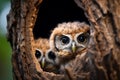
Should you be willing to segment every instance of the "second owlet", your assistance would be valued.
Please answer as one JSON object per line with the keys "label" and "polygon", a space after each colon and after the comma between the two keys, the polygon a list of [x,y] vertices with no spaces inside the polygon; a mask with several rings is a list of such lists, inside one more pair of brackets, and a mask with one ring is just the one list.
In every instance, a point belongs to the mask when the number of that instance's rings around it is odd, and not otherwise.
{"label": "second owlet", "polygon": [[90,35],[90,26],[85,23],[81,22],[63,22],[65,23],[57,24],[59,25],[55,28],[54,29],[51,34],[50,39],[50,47],[53,52],[55,52],[56,57],[55,62],[55,64],[60,64],[58,65],[65,64],[70,61],[74,59],[76,59],[74,58],[78,55],[80,55],[85,52],[86,52],[89,41]]}
{"label": "second owlet", "polygon": [[40,38],[36,40],[35,41],[34,47],[35,49],[35,56],[40,64],[41,66],[41,67],[44,71],[57,73],[58,71],[59,66],[56,65],[51,63],[52,62],[49,62],[48,58],[52,59],[50,60],[53,61],[56,56],[54,54],[56,53],[53,53],[50,49],[49,43],[48,39],[44,38]]}

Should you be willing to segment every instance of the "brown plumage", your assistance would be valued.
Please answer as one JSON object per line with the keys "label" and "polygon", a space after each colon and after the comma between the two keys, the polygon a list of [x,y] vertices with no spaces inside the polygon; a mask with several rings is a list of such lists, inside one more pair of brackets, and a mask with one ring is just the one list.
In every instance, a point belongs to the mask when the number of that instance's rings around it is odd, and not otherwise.
{"label": "brown plumage", "polygon": [[63,22],[65,23],[58,24],[56,28],[52,31],[50,38],[50,47],[51,49],[55,54],[56,55],[55,64],[61,65],[64,64],[64,65],[70,61],[74,59],[75,59],[76,55],[80,55],[85,52],[86,52],[88,43],[89,43],[90,32],[90,28],[88,24],[87,26],[87,24],[82,22],[83,23],[79,22]]}
{"label": "brown plumage", "polygon": [[[34,43],[35,51],[35,56],[39,62],[41,67],[44,71],[50,72],[54,72],[57,73],[58,71],[58,66],[54,64],[53,65],[50,61],[49,63],[49,60],[46,59],[48,59],[46,55],[46,54],[50,54],[51,53],[49,45],[49,43],[48,39],[42,38],[38,38],[40,39],[35,40],[35,45]],[[54,56],[53,55],[53,57],[54,57]]]}

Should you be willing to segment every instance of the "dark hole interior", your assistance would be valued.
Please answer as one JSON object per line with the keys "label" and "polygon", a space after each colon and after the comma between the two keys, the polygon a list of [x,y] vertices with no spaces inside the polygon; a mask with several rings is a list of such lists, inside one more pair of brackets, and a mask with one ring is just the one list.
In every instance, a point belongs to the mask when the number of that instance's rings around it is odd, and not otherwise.
{"label": "dark hole interior", "polygon": [[87,23],[88,23],[88,19],[85,16],[83,10],[79,7],[77,5],[74,1],[75,0],[43,0],[43,1],[40,6],[39,9],[39,10],[36,22],[33,30],[34,38],[36,39],[40,37],[45,38],[49,38],[51,31],[52,30],[55,28],[58,23],[72,21],[81,21],[81,22],[83,21]]}

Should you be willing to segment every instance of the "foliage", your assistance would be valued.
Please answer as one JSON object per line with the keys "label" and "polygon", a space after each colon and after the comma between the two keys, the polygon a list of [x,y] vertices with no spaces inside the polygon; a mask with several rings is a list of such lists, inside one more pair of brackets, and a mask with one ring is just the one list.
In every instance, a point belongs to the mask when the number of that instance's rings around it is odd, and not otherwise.
{"label": "foliage", "polygon": [[0,80],[9,80],[7,79],[12,80],[12,73],[11,68],[12,70],[11,63],[11,49],[9,44],[5,36],[6,35],[1,35],[0,33]]}
{"label": "foliage", "polygon": [[[0,26],[0,80],[12,80],[12,71],[11,60],[12,50],[11,50],[9,42],[8,42],[5,34],[1,33],[2,31],[2,26]],[[4,10],[4,5],[10,0],[0,0],[0,14],[3,8]]]}

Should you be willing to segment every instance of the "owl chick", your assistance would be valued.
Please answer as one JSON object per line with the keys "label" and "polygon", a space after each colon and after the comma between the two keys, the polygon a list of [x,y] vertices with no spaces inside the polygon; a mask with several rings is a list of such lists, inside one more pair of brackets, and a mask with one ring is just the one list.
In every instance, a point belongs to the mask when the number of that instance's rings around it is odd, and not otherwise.
{"label": "owl chick", "polygon": [[85,52],[86,52],[88,43],[89,43],[90,33],[90,29],[89,25],[86,24],[82,22],[63,22],[65,23],[58,24],[58,25],[52,32],[50,38],[50,46],[51,50],[55,53],[56,56],[55,63],[61,65],[61,64],[65,64],[70,61],[74,59],[77,56],[75,55],[80,55]]}
{"label": "owl chick", "polygon": [[[53,55],[56,53],[54,53],[50,50],[49,43],[48,39],[40,38],[36,40],[35,41],[35,56],[39,62],[41,66],[41,67],[44,71],[57,73],[58,71],[59,66],[56,65],[52,63],[48,60],[47,61],[48,57],[47,57],[48,55],[50,59],[54,61],[54,58],[57,56]],[[47,56],[46,57],[46,55],[47,55]]]}

